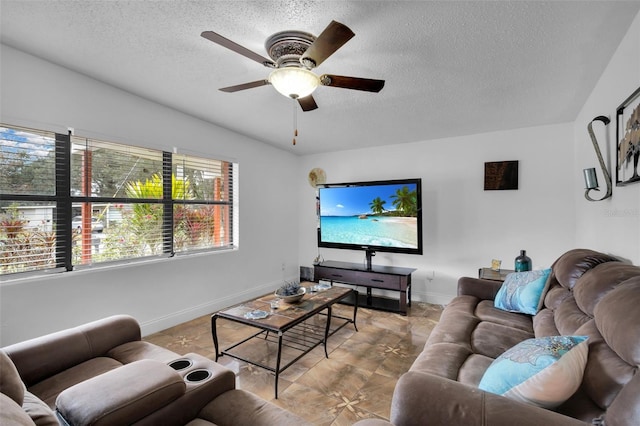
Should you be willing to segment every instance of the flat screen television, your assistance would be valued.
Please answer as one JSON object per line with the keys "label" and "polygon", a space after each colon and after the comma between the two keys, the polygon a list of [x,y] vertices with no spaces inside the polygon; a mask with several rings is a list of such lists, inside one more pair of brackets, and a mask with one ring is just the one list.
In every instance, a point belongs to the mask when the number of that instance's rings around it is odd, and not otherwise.
{"label": "flat screen television", "polygon": [[357,250],[367,251],[367,264],[370,268],[370,258],[376,251],[422,255],[423,251],[422,232],[422,206],[421,179],[402,179],[396,180],[344,183],[319,185],[319,214],[318,247]]}

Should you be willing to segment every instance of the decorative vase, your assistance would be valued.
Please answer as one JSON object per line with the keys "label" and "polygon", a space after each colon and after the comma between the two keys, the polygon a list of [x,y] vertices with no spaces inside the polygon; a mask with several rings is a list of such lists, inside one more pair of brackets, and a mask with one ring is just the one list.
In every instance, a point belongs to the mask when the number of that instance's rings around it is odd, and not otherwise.
{"label": "decorative vase", "polygon": [[515,271],[517,272],[530,271],[532,268],[532,264],[531,259],[527,256],[526,255],[526,250],[521,250],[520,255],[515,258]]}

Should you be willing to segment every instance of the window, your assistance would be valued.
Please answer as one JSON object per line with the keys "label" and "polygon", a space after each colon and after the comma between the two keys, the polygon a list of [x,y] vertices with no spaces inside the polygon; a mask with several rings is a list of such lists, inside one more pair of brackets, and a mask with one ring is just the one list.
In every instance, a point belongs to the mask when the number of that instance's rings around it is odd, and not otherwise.
{"label": "window", "polygon": [[173,218],[174,251],[179,252],[210,247],[224,247],[229,245],[231,241],[231,188],[226,178],[231,172],[231,164],[227,162],[206,161],[199,158],[174,154],[172,161],[172,197],[174,201]]}
{"label": "window", "polygon": [[57,213],[55,152],[57,144],[55,134],[45,132],[27,131],[16,128],[0,127],[0,274],[55,268],[62,260],[56,249],[57,242],[54,224],[54,218]]}
{"label": "window", "polygon": [[222,249],[233,247],[233,163],[71,136],[0,126],[0,255],[0,275],[56,268],[71,270],[75,266]]}

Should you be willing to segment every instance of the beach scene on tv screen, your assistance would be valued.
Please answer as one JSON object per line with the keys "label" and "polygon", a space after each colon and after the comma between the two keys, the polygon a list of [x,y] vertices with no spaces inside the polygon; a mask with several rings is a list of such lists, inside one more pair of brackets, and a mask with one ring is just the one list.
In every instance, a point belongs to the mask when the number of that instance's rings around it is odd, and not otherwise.
{"label": "beach scene on tv screen", "polygon": [[400,183],[402,184],[320,188],[320,218],[321,238],[322,242],[405,248],[418,248],[418,221],[417,184]]}

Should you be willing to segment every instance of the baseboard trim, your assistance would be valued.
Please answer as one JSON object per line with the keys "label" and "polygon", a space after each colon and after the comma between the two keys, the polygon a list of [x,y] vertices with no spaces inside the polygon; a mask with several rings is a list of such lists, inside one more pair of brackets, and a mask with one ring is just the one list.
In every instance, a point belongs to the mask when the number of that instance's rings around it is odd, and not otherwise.
{"label": "baseboard trim", "polygon": [[[224,297],[211,300],[205,302],[189,308],[174,312],[170,314],[140,323],[142,335],[146,336],[175,326],[182,323],[190,321],[201,316],[213,314],[213,313],[222,309],[268,293],[279,286],[282,282],[271,282],[243,291],[231,294]],[[412,291],[412,302],[422,302],[440,305],[446,305],[456,296],[448,294],[431,292],[418,292]],[[399,292],[388,292],[390,297],[397,297]]]}
{"label": "baseboard trim", "polygon": [[451,302],[455,295],[441,293],[431,292],[422,293],[418,292],[412,292],[412,301],[416,301],[440,305],[446,305]]}
{"label": "baseboard trim", "polygon": [[201,316],[208,315],[225,308],[268,293],[281,284],[279,281],[275,283],[268,283],[243,291],[213,300],[207,301],[198,305],[160,317],[140,323],[142,335],[145,336],[170,328],[182,323],[190,321]]}

